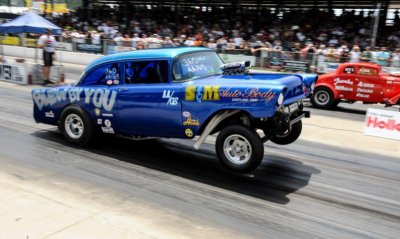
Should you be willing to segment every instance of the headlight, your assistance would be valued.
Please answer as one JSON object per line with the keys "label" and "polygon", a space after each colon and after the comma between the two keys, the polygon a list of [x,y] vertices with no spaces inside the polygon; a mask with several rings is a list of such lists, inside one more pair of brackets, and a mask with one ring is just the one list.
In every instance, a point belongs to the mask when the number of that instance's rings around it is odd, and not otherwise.
{"label": "headlight", "polygon": [[283,93],[279,93],[281,94],[278,96],[277,104],[278,106],[282,105],[284,100],[284,96]]}
{"label": "headlight", "polygon": [[315,88],[315,82],[312,83],[310,89],[311,87],[311,91],[313,91]]}

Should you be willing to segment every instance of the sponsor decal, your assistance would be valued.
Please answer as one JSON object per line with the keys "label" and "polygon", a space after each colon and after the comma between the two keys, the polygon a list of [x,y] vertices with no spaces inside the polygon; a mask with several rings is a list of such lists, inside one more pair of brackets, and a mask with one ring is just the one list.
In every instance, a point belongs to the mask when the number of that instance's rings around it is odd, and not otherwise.
{"label": "sponsor decal", "polygon": [[354,72],[354,67],[347,67],[344,69],[345,73],[349,74],[353,74]]}
{"label": "sponsor decal", "polygon": [[219,86],[203,86],[205,87],[188,86],[185,90],[185,101],[192,101],[197,100],[198,102],[207,101],[218,101],[222,98],[230,99],[235,102],[256,102],[260,100],[263,100],[267,102],[272,100],[275,96],[275,94],[271,89],[267,91],[263,91],[258,88],[249,88],[242,90],[238,89],[234,90],[229,87],[221,90]]}
{"label": "sponsor decal", "polygon": [[377,71],[374,69],[372,69],[363,67],[361,68],[360,68],[358,72],[359,74],[368,75],[376,75]]}
{"label": "sponsor decal", "polygon": [[102,116],[107,117],[113,117],[113,114],[109,113],[103,113]]}
{"label": "sponsor decal", "polygon": [[368,109],[365,120],[364,129],[364,133],[368,135],[387,138],[391,139],[400,140],[400,112],[391,111],[376,109]]}
{"label": "sponsor decal", "polygon": [[346,91],[350,91],[349,92],[353,91],[353,88],[347,87],[340,85],[341,86],[337,85],[335,87],[336,90]]}
{"label": "sponsor decal", "polygon": [[357,92],[366,93],[373,93],[373,89],[367,89],[361,88],[357,88]]}
{"label": "sponsor decal", "polygon": [[107,85],[110,80],[110,84],[112,84],[114,80],[119,80],[119,75],[118,71],[116,67],[114,67],[110,69],[106,69],[105,78],[106,81],[107,79]]}
{"label": "sponsor decal", "polygon": [[105,120],[104,121],[104,125],[108,128],[112,127],[111,126],[111,121],[107,119]]}
{"label": "sponsor decal", "polygon": [[188,86],[185,90],[185,100],[188,101],[194,101],[195,99],[199,102],[206,101],[216,101],[220,100],[219,91],[220,87],[218,86],[207,86],[201,87],[192,86]]}
{"label": "sponsor decal", "polygon": [[165,90],[163,92],[162,98],[164,99],[168,99],[167,104],[168,105],[177,105],[178,103],[179,98],[178,97],[174,97],[174,95],[175,91]]}
{"label": "sponsor decal", "polygon": [[45,117],[52,118],[54,118],[55,117],[53,111],[48,111],[50,112],[45,112]]}
{"label": "sponsor decal", "polygon": [[98,108],[97,107],[94,111],[96,116],[100,116],[101,112],[102,111]]}
{"label": "sponsor decal", "polygon": [[96,108],[101,108],[107,111],[111,111],[114,105],[117,93],[118,92],[107,89],[84,89],[80,88],[64,89],[59,89],[47,89],[35,91],[33,93],[33,99],[35,103],[39,110],[41,110],[47,106],[51,106],[59,102],[67,101],[70,103],[77,102],[83,100],[87,104],[93,104]]}
{"label": "sponsor decal", "polygon": [[359,82],[358,87],[373,88],[374,88],[375,85],[370,83]]}
{"label": "sponsor decal", "polygon": [[197,65],[187,66],[187,68],[188,72],[193,72],[206,71],[208,70],[207,67],[201,64]]}
{"label": "sponsor decal", "polygon": [[186,130],[185,128],[185,135],[190,138],[191,137],[193,137],[193,131],[191,129],[187,128]]}
{"label": "sponsor decal", "polygon": [[191,113],[187,111],[183,111],[185,112],[182,112],[182,116],[187,118],[191,116]]}
{"label": "sponsor decal", "polygon": [[396,131],[400,132],[400,122],[398,122],[394,119],[387,119],[383,120],[380,118],[372,116],[368,116],[367,119],[367,127],[369,127],[383,129],[391,131]]}
{"label": "sponsor decal", "polygon": [[357,93],[356,96],[357,97],[364,98],[368,98],[371,96],[366,94]]}
{"label": "sponsor decal", "polygon": [[183,125],[186,126],[199,126],[200,124],[198,119],[192,119],[190,115],[184,122],[183,120]]}
{"label": "sponsor decal", "polygon": [[103,133],[114,134],[114,132],[113,128],[109,127],[111,128],[105,127],[101,127]]}
{"label": "sponsor decal", "polygon": [[334,85],[340,84],[353,85],[353,81],[349,79],[345,80],[343,80],[339,78],[335,78],[334,81]]}
{"label": "sponsor decal", "polygon": [[204,56],[201,56],[197,57],[191,57],[182,59],[182,66],[183,64],[186,68],[188,72],[192,72],[193,73],[195,72],[208,71],[208,69],[202,62],[206,61],[206,59]]}
{"label": "sponsor decal", "polygon": [[267,91],[263,92],[258,88],[247,88],[246,90],[242,91],[233,91],[229,88],[227,88],[227,89],[220,92],[221,97],[226,98],[232,98],[232,101],[256,101],[263,100],[267,102],[271,101],[275,96],[275,94],[271,89]]}
{"label": "sponsor decal", "polygon": [[97,120],[97,124],[102,125],[102,119],[100,118],[98,119]]}
{"label": "sponsor decal", "polygon": [[1,80],[10,81],[16,83],[27,83],[26,71],[25,67],[18,65],[20,63],[8,63],[6,64],[0,64],[0,78]]}
{"label": "sponsor decal", "polygon": [[102,45],[91,44],[79,43],[77,45],[77,50],[79,51],[90,52],[97,53],[101,53],[103,52],[103,48]]}

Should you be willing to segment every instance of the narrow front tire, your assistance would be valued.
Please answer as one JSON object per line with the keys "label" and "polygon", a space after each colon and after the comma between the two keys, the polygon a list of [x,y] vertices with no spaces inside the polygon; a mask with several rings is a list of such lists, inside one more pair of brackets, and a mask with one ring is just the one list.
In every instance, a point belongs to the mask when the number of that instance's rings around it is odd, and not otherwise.
{"label": "narrow front tire", "polygon": [[300,135],[302,131],[302,122],[301,120],[290,126],[292,127],[282,134],[276,136],[270,139],[273,143],[281,145],[285,145],[290,144],[297,140]]}
{"label": "narrow front tire", "polygon": [[222,164],[228,168],[228,169],[237,173],[245,173],[250,172],[256,169],[260,164],[263,158],[264,154],[264,147],[259,135],[253,129],[240,125],[231,125],[222,129],[218,135],[216,141],[216,150],[218,157]]}
{"label": "narrow front tire", "polygon": [[339,101],[337,100],[335,100],[333,92],[328,88],[326,87],[320,86],[322,87],[317,87],[314,91],[314,92],[311,98],[311,102],[314,107],[321,109],[330,109],[338,105]]}

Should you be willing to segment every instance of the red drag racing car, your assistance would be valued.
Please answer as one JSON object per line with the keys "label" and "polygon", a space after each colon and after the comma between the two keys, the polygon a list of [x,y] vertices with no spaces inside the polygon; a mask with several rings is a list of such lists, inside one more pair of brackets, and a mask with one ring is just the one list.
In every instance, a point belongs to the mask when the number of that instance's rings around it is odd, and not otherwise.
{"label": "red drag racing car", "polygon": [[315,107],[320,108],[329,109],[336,106],[341,102],[345,102],[352,103],[356,101],[361,101],[368,104],[377,103],[383,103],[387,105],[400,105],[400,74],[383,72],[380,66],[376,64],[363,62],[361,63],[345,63],[340,65],[335,72],[327,73],[319,76],[313,95],[311,97],[311,102]]}

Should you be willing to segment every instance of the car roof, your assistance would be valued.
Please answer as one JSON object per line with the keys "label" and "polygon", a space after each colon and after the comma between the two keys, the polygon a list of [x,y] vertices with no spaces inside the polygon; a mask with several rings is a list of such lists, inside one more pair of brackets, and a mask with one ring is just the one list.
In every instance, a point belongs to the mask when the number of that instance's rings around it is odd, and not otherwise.
{"label": "car roof", "polygon": [[346,62],[341,65],[342,67],[346,67],[350,65],[361,67],[371,67],[380,68],[380,65],[375,63],[367,62]]}
{"label": "car roof", "polygon": [[86,67],[85,71],[90,69],[95,66],[100,65],[104,63],[122,60],[133,59],[139,59],[143,58],[144,59],[149,58],[147,59],[162,58],[174,58],[179,55],[192,52],[205,51],[214,51],[208,48],[198,47],[174,47],[172,48],[166,48],[150,49],[126,52],[113,54],[104,56],[97,59],[93,61]]}

